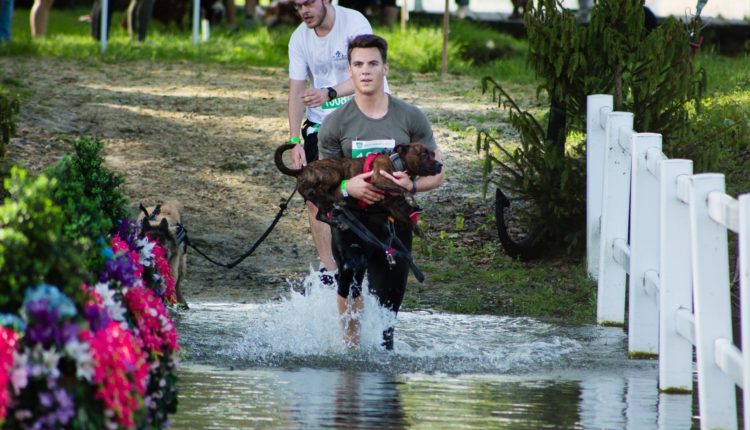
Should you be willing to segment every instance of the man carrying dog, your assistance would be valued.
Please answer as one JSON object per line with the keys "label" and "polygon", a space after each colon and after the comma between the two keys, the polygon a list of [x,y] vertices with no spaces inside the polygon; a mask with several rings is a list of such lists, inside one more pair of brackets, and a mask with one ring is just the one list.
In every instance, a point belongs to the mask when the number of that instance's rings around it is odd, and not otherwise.
{"label": "man carrying dog", "polygon": [[[366,18],[359,12],[330,4],[330,0],[292,0],[303,22],[293,33],[289,42],[289,89],[288,98],[289,142],[299,144],[292,150],[292,168],[298,168],[318,158],[318,129],[327,115],[346,103],[354,89],[347,71],[347,41],[358,35],[372,33],[372,29]],[[331,238],[330,227],[316,219],[317,207],[308,201],[308,213],[312,236],[323,267],[321,272],[328,271],[333,272],[337,269],[331,253]],[[307,118],[302,124],[303,111],[307,107]],[[332,282],[332,276],[321,276],[323,280]],[[310,88],[305,87],[309,77]]]}
{"label": "man carrying dog", "polygon": [[[354,158],[365,156],[367,152],[390,152],[398,144],[421,143],[434,152],[434,159],[425,161],[440,161],[441,155],[435,141],[429,121],[418,108],[393,97],[385,92],[385,79],[388,72],[387,53],[387,41],[372,34],[359,36],[349,41],[348,52],[349,71],[354,88],[354,99],[330,115],[323,124],[319,134],[321,159],[341,157]],[[359,330],[357,316],[362,307],[361,288],[366,271],[370,291],[377,296],[381,305],[397,314],[403,298],[410,266],[404,257],[391,262],[382,249],[356,235],[351,229],[341,229],[333,227],[332,232],[333,255],[338,266],[338,307],[344,326],[344,342],[350,348],[359,348]],[[376,205],[350,211],[356,219],[383,243],[394,243],[396,237],[411,252],[413,225],[394,223],[383,209]],[[368,181],[373,172],[367,172],[342,181],[340,189],[341,196],[360,200],[368,205],[373,205],[384,198],[382,192]],[[405,194],[431,190],[441,185],[444,178],[444,172],[441,168],[438,174],[413,179],[405,172],[395,171],[391,175],[382,170],[378,172],[402,188]],[[393,348],[393,326],[383,332],[383,345],[389,350]],[[404,210],[410,209],[404,200]]]}

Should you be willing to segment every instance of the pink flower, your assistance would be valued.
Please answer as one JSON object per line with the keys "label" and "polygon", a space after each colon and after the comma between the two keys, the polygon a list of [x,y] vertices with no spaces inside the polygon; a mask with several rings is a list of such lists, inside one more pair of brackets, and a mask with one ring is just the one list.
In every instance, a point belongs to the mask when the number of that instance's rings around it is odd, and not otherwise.
{"label": "pink flower", "polygon": [[7,411],[7,405],[10,398],[8,388],[14,361],[14,354],[18,338],[18,334],[14,330],[0,326],[0,424],[3,424]]}
{"label": "pink flower", "polygon": [[155,258],[155,267],[158,273],[161,277],[165,285],[164,299],[167,303],[174,304],[176,303],[175,281],[171,273],[171,269],[169,263],[166,253],[163,247],[156,243],[152,251]]}
{"label": "pink flower", "polygon": [[111,249],[115,255],[122,254],[127,255],[129,259],[132,263],[135,269],[135,273],[134,273],[137,278],[142,279],[144,270],[143,266],[140,262],[140,259],[136,250],[132,250],[127,243],[123,241],[120,237],[115,235],[112,239],[112,244]]}
{"label": "pink flower", "polygon": [[102,401],[107,410],[112,411],[118,423],[125,428],[135,427],[134,414],[140,406],[140,400],[145,393],[148,385],[149,367],[146,354],[140,346],[137,338],[130,332],[122,328],[119,323],[112,321],[105,327],[94,332],[85,330],[80,333],[80,340],[90,342],[93,365],[93,380],[98,385],[95,397]]}
{"label": "pink flower", "polygon": [[140,337],[146,349],[160,356],[164,351],[174,352],[178,351],[178,342],[177,333],[162,301],[152,290],[139,286],[127,290],[124,296],[126,305],[133,316]]}

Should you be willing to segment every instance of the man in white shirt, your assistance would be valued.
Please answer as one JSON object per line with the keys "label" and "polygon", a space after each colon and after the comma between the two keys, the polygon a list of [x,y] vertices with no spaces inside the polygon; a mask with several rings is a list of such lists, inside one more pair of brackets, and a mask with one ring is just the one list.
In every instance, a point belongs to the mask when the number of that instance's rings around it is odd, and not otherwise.
{"label": "man in white shirt", "polygon": [[[294,6],[303,21],[291,36],[289,43],[289,85],[288,112],[290,143],[297,143],[292,152],[292,168],[298,168],[318,158],[317,132],[325,117],[339,107],[345,104],[353,93],[354,88],[348,73],[347,45],[349,40],[358,35],[372,33],[372,27],[362,14],[354,10],[332,5],[329,0],[293,0]],[[321,262],[321,280],[333,283],[333,277],[324,273],[336,271],[336,264],[332,256],[330,225],[316,220],[317,208],[311,202],[307,202],[312,236]],[[307,115],[303,124],[305,107]],[[308,79],[311,87],[306,87]]]}

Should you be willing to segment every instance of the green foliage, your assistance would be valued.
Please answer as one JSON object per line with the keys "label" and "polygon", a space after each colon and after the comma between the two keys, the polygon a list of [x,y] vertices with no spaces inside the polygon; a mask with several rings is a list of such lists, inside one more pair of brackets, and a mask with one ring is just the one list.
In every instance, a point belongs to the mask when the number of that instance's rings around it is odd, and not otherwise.
{"label": "green foliage", "polygon": [[18,98],[11,94],[4,88],[0,86],[0,159],[4,158],[6,151],[6,147],[16,130],[15,117],[20,111],[20,104]]}
{"label": "green foliage", "polygon": [[87,266],[91,268],[99,267],[102,258],[100,254],[101,241],[111,233],[117,222],[127,216],[126,208],[127,202],[119,188],[125,180],[121,175],[113,173],[104,166],[101,151],[103,144],[100,140],[82,138],[73,142],[74,153],[70,156],[66,156],[47,170],[47,175],[56,179],[58,184],[53,193],[53,199],[62,210],[66,222],[63,232],[64,237],[78,246],[85,253]]}
{"label": "green foliage", "polygon": [[[508,109],[508,120],[512,127],[520,133],[518,145],[510,147],[498,141],[493,133],[481,130],[477,139],[477,151],[483,155],[482,165],[484,192],[485,196],[488,184],[494,182],[497,186],[509,191],[511,195],[521,196],[531,204],[520,208],[521,215],[529,230],[541,235],[550,241],[550,246],[564,245],[570,250],[581,244],[581,227],[585,221],[585,160],[582,142],[568,145],[566,151],[560,151],[557,142],[546,139],[544,129],[532,114],[521,109],[504,89],[490,77],[482,80],[483,91],[492,90],[493,98],[499,106]],[[498,165],[503,172],[499,175],[492,174]]]}
{"label": "green foliage", "polygon": [[[557,0],[535,0],[524,17],[529,39],[528,61],[540,82],[538,89],[549,97],[550,107],[545,128],[532,114],[521,110],[506,91],[491,78],[483,78],[482,84],[485,91],[492,87],[494,99],[501,106],[509,109],[509,123],[521,134],[518,147],[505,147],[495,139],[499,132],[483,131],[478,135],[477,150],[484,155],[483,171],[486,185],[492,180],[529,204],[524,211],[524,220],[536,237],[545,237],[552,246],[564,244],[568,250],[583,242],[585,219],[585,163],[583,142],[569,143],[569,137],[584,131],[586,97],[590,94],[614,94],[616,109],[635,113],[635,130],[662,133],[668,143],[670,137],[684,137],[692,131],[688,118],[691,106],[699,109],[700,96],[705,87],[705,74],[693,70],[688,31],[677,20],[669,19],[650,32],[644,27],[643,0],[600,0],[594,5],[589,26],[581,25],[574,14],[560,6]],[[502,172],[493,176],[492,171],[498,165]]]}
{"label": "green foliage", "polygon": [[693,131],[676,145],[667,148],[671,158],[685,158],[694,160],[694,172],[718,171],[726,175],[728,193],[733,194],[748,192],[750,188],[750,178],[747,174],[750,169],[750,92],[739,89],[704,99],[702,113],[690,119],[693,124]]}
{"label": "green foliage", "polygon": [[77,303],[82,303],[83,292],[80,287],[84,277],[84,265],[78,249],[63,234],[65,227],[65,217],[63,211],[54,202],[52,197],[58,182],[43,175],[36,178],[27,177],[26,171],[13,167],[9,178],[5,179],[4,186],[9,195],[0,208],[0,312],[15,312],[20,308],[26,288],[42,283],[56,285]]}

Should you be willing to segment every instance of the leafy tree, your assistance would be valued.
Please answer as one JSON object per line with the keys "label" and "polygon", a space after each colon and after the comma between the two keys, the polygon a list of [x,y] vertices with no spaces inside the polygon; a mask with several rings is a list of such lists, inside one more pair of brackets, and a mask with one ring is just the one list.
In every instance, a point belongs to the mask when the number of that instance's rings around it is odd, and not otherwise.
{"label": "leafy tree", "polygon": [[[529,43],[529,63],[540,83],[537,93],[545,93],[550,100],[545,127],[540,124],[544,121],[520,109],[499,83],[488,77],[481,80],[485,91],[492,89],[494,101],[510,110],[510,123],[520,134],[520,146],[506,149],[495,138],[497,132],[480,132],[476,148],[485,155],[484,169],[486,184],[491,181],[500,184],[513,195],[528,202],[522,215],[532,233],[515,253],[522,257],[535,257],[541,250],[570,249],[582,244],[585,224],[585,161],[582,140],[570,141],[570,136],[583,134],[587,94],[605,93],[615,95],[615,109],[633,112],[635,130],[662,133],[668,145],[689,132],[688,113],[691,105],[697,107],[705,84],[705,73],[693,69],[690,42],[697,34],[698,23],[694,20],[689,31],[679,21],[669,18],[654,29],[647,28],[643,0],[598,0],[593,8],[589,25],[582,25],[571,11],[566,10],[555,0],[537,0],[530,5],[525,18]],[[504,225],[499,225],[501,240],[505,246],[508,239]],[[493,175],[494,168],[500,166],[500,173]]]}

